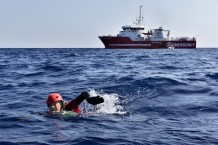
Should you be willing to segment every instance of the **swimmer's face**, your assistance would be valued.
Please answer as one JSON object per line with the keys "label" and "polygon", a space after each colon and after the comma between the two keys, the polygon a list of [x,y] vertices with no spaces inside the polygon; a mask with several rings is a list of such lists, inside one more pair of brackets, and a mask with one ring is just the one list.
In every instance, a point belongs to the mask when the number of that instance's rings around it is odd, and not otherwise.
{"label": "swimmer's face", "polygon": [[54,104],[53,102],[51,106],[49,106],[50,111],[60,112],[61,110],[61,106],[60,102],[54,102]]}

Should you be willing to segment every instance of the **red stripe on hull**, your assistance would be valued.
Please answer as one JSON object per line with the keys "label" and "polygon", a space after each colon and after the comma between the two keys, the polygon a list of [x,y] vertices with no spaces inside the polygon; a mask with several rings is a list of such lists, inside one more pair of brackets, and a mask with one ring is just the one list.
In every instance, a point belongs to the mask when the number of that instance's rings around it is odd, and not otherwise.
{"label": "red stripe on hull", "polygon": [[145,41],[147,40],[141,41],[133,41],[128,37],[119,37],[103,36],[99,36],[100,40],[102,41],[105,46],[105,48],[110,49],[156,49],[167,48],[184,49],[192,49],[196,48],[196,42],[194,39],[191,41]]}

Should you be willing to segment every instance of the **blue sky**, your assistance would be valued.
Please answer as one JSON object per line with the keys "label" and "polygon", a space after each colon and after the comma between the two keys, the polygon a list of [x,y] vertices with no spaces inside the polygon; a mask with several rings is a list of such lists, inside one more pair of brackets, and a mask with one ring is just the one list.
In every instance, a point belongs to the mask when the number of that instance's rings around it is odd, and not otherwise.
{"label": "blue sky", "polygon": [[152,29],[161,26],[165,29],[171,30],[171,36],[191,36],[189,37],[197,36],[197,47],[218,47],[218,0],[138,0],[0,0],[0,48],[17,47],[32,47],[36,48],[41,47],[61,48],[65,47],[74,48],[80,48],[84,47],[91,48],[103,48],[104,46],[98,38],[99,35],[115,35],[120,31],[122,26],[128,24],[132,24],[139,13],[139,6],[143,5],[142,13],[143,13],[146,29]]}

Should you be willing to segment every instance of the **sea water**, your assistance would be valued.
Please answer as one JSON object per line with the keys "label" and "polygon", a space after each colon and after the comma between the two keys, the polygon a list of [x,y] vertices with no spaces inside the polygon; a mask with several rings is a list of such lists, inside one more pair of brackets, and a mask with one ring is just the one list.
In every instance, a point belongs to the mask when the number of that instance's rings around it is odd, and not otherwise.
{"label": "sea water", "polygon": [[[218,49],[206,48],[187,50],[174,50],[170,49],[158,50],[115,50],[91,48],[69,49],[17,49],[0,49],[0,144],[101,144],[132,144],[136,145],[153,144],[218,144]],[[89,91],[92,96],[99,95],[103,97],[105,102],[96,106],[93,106],[84,101],[81,105],[82,114],[76,115],[49,116],[44,114],[47,110],[46,99],[50,92],[59,92],[67,102],[79,95],[83,91]]]}

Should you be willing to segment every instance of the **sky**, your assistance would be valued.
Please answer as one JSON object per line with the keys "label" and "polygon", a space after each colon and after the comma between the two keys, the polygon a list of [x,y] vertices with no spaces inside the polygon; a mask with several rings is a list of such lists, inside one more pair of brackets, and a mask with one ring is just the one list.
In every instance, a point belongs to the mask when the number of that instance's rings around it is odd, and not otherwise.
{"label": "sky", "polygon": [[0,48],[104,48],[104,46],[97,36],[103,35],[117,35],[123,25],[132,25],[139,13],[139,6],[143,5],[142,13],[144,18],[144,23],[147,30],[162,27],[167,30],[171,30],[171,37],[180,37],[182,36],[197,37],[197,47],[218,47],[218,0],[0,0]]}

